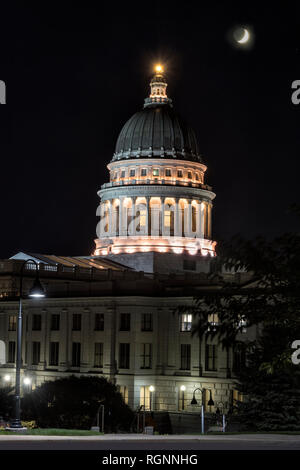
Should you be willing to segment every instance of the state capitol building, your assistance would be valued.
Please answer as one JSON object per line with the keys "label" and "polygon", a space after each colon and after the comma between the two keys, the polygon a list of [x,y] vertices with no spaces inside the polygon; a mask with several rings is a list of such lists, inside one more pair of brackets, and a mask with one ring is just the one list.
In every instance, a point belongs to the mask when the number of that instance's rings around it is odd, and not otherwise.
{"label": "state capitol building", "polygon": [[[0,260],[0,385],[14,384],[16,355],[17,325],[21,276],[23,281],[23,315],[21,383],[23,387],[35,387],[47,380],[52,380],[69,375],[102,375],[116,384],[129,406],[136,409],[142,405],[148,410],[167,413],[175,420],[184,414],[199,414],[201,398],[196,405],[191,405],[194,390],[200,387],[203,391],[202,398],[206,412],[214,412],[220,401],[227,410],[239,396],[235,388],[235,373],[241,365],[241,357],[237,351],[224,349],[215,341],[206,341],[191,333],[197,318],[188,313],[179,315],[176,309],[180,306],[192,306],[195,298],[208,290],[220,289],[224,276],[244,285],[250,282],[248,274],[214,273],[215,243],[212,237],[212,212],[215,195],[205,178],[206,166],[200,153],[195,132],[175,111],[172,101],[167,95],[167,83],[162,67],[158,66],[150,83],[150,94],[145,100],[143,108],[132,116],[121,129],[112,159],[108,166],[110,180],[99,189],[98,223],[94,254],[76,257],[20,252],[6,260]],[[27,295],[36,274],[36,267],[47,297],[33,300]],[[256,332],[249,329],[243,336],[250,338]],[[208,405],[211,396],[215,405]],[[217,314],[211,324],[217,324]]]}

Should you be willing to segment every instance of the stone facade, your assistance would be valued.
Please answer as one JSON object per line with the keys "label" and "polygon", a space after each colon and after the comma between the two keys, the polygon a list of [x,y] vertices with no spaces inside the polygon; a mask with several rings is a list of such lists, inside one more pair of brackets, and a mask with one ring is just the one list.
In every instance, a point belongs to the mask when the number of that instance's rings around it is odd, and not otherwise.
{"label": "stone facade", "polygon": [[[211,392],[216,405],[221,401],[229,407],[232,402],[234,385],[233,351],[229,351],[229,357],[219,344],[215,344],[215,365],[209,364],[205,340],[200,341],[198,337],[191,334],[192,321],[197,322],[196,318],[183,317],[174,312],[179,305],[187,306],[192,304],[195,293],[207,288],[219,289],[220,285],[219,279],[203,274],[202,276],[189,274],[179,276],[147,275],[135,272],[101,272],[102,280],[97,280],[97,288],[91,293],[73,295],[79,283],[86,284],[85,273],[78,274],[69,280],[70,297],[61,291],[62,270],[58,270],[56,275],[44,266],[40,273],[41,281],[50,293],[50,297],[41,300],[29,299],[23,301],[22,376],[31,378],[31,386],[35,387],[46,380],[51,380],[71,374],[82,375],[102,375],[117,384],[131,407],[135,409],[143,403],[149,410],[150,404],[150,386],[154,387],[151,397],[151,410],[197,412],[197,407],[190,405],[194,389],[200,387]],[[8,293],[0,303],[0,340],[4,342],[6,351],[6,364],[0,365],[0,381],[4,384],[6,379],[14,383],[14,356],[11,344],[16,342],[16,317],[18,309],[17,293]],[[7,286],[17,285],[16,273],[12,270],[10,276],[1,275],[0,280]],[[74,343],[80,346],[78,363],[74,354]],[[53,352],[53,343],[59,343],[57,357]],[[16,270],[22,262],[12,260],[5,263],[13,263]],[[245,337],[253,336],[256,331],[248,331]],[[206,405],[210,396],[207,392],[204,398]],[[26,278],[28,289],[32,277]],[[121,349],[125,343],[130,350]],[[128,353],[128,362],[124,356]]]}

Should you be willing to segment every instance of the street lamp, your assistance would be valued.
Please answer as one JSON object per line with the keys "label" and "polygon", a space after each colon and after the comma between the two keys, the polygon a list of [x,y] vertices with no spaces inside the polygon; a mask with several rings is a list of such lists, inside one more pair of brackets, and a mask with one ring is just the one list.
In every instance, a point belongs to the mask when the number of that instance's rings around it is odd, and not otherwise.
{"label": "street lamp", "polygon": [[220,401],[220,402],[217,403],[216,415],[219,416],[221,415],[220,407],[221,407],[222,413],[222,432],[225,432],[226,425],[225,414],[225,407],[224,403]]}
{"label": "street lamp", "polygon": [[150,411],[152,411],[152,397],[154,390],[155,392],[155,388],[152,384],[149,388],[150,394]]}
{"label": "street lamp", "polygon": [[20,276],[19,306],[18,322],[17,327],[17,345],[16,368],[15,395],[15,417],[12,421],[10,427],[17,430],[22,428],[20,417],[20,383],[21,361],[22,339],[22,307],[23,285],[23,274],[25,265],[30,262],[35,264],[36,274],[35,280],[32,287],[29,291],[28,296],[34,298],[41,298],[45,297],[45,292],[39,280],[38,264],[34,259],[25,260],[21,267]]}
{"label": "street lamp", "polygon": [[[204,389],[198,388],[196,388],[193,392],[193,397],[191,401],[191,405],[197,405],[198,402],[197,401],[195,397],[195,393],[199,390],[201,393],[201,433],[204,434],[204,412],[203,399],[203,395]],[[210,389],[210,398],[208,402],[209,407],[210,406],[214,406],[214,402],[212,399],[212,394]]]}

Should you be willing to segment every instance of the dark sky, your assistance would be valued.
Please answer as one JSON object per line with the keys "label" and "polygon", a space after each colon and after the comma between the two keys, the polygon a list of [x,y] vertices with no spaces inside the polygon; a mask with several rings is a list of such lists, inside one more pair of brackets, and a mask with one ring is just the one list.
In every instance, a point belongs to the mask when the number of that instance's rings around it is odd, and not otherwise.
{"label": "dark sky", "polygon": [[[97,219],[95,214],[98,203],[97,191],[108,178],[107,164],[111,159],[118,134],[126,120],[142,107],[144,98],[148,95],[153,63],[160,61],[167,67],[168,94],[173,100],[174,106],[196,130],[201,151],[208,168],[206,180],[217,194],[214,209],[214,239],[227,238],[237,233],[251,238],[258,234],[273,237],[290,230],[298,230],[298,219],[288,212],[289,204],[299,201],[300,107],[291,103],[291,82],[300,78],[300,7],[292,2],[255,7],[253,2],[183,2],[151,1],[137,4],[130,2],[111,2],[111,7],[99,2],[81,3],[80,7],[68,2],[52,3],[9,2],[7,6],[1,5],[1,23],[0,78],[7,84],[7,104],[0,107],[1,207],[0,258],[8,257],[20,249],[48,254],[81,255],[90,254],[93,249]],[[249,25],[255,33],[255,43],[250,51],[233,47],[225,37],[232,26]]]}

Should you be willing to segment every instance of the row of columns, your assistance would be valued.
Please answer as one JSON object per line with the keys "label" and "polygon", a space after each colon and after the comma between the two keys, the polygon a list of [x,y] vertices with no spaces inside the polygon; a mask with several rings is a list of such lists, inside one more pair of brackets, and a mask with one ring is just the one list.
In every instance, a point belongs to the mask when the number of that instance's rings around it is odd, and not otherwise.
{"label": "row of columns", "polygon": [[[146,203],[142,203],[136,204],[137,197],[131,197],[131,207],[127,207],[124,201],[129,197],[121,197],[118,199],[119,205],[114,205],[114,200],[106,201],[100,205],[100,215],[102,223],[102,228],[100,231],[100,236],[109,237],[134,235],[151,236],[166,236],[170,235],[211,239],[211,203],[199,201],[192,205],[191,198],[182,210],[180,207],[180,198],[174,198],[175,204],[166,204],[165,200],[170,198],[162,198],[159,209],[156,204],[150,205],[151,197],[145,197]],[[166,206],[174,214],[170,220],[170,227],[164,227]],[[143,217],[145,223],[142,228],[140,224]],[[137,217],[138,210],[141,214]],[[195,212],[193,213],[193,206]]]}

